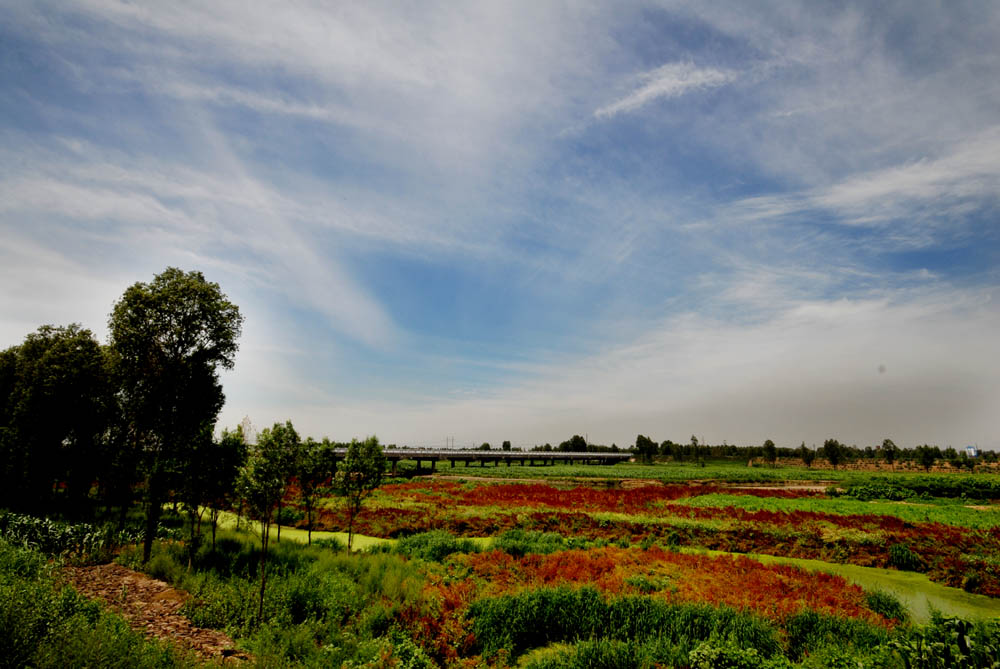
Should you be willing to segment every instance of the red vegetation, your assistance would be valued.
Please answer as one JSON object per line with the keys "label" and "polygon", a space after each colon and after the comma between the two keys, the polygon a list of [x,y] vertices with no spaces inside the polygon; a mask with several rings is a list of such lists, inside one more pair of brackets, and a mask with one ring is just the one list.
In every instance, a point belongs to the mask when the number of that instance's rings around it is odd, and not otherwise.
{"label": "red vegetation", "polygon": [[894,623],[880,617],[865,606],[863,589],[848,583],[841,577],[828,574],[807,572],[794,567],[762,564],[750,558],[685,554],[667,551],[654,547],[647,550],[605,547],[599,549],[566,551],[545,555],[531,554],[518,559],[500,551],[460,556],[459,561],[484,583],[482,596],[495,596],[523,589],[560,585],[591,585],[610,594],[647,594],[678,602],[704,602],[752,611],[780,622],[805,609],[841,616],[858,618],[888,626]]}

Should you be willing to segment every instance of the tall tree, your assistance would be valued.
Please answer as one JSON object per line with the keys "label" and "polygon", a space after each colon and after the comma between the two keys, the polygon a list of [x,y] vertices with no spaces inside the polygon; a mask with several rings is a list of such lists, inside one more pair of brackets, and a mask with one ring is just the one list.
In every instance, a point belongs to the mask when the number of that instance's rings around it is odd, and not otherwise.
{"label": "tall tree", "polygon": [[321,443],[316,442],[311,438],[307,438],[302,444],[299,456],[296,462],[296,476],[298,483],[302,502],[305,507],[307,526],[307,543],[311,546],[311,536],[316,497],[319,488],[332,475],[331,461],[332,445],[327,438]]}
{"label": "tall tree", "polygon": [[887,438],[882,442],[881,452],[884,460],[894,471],[894,464],[898,456],[899,452],[898,448],[891,439]]}
{"label": "tall tree", "polygon": [[823,455],[834,469],[843,461],[843,452],[844,448],[837,439],[828,439],[824,441],[823,450]]}
{"label": "tall tree", "polygon": [[[282,438],[274,438],[273,429],[264,429],[259,434],[256,445],[250,452],[246,462],[240,469],[237,479],[237,488],[251,516],[259,520],[261,549],[260,564],[260,581],[258,616],[258,621],[263,622],[263,609],[266,581],[266,564],[271,525],[274,520],[275,511],[285,490],[286,480]],[[281,424],[275,424],[274,428],[281,430]],[[291,423],[286,424],[291,429]]]}
{"label": "tall tree", "polygon": [[815,451],[807,447],[803,440],[798,450],[799,455],[806,467],[810,469],[815,457]]}
{"label": "tall tree", "polygon": [[654,457],[658,451],[658,447],[655,441],[647,436],[639,434],[636,439],[635,446],[635,451],[643,463],[652,463]]}
{"label": "tall tree", "polygon": [[344,496],[348,515],[348,553],[352,551],[354,521],[361,509],[364,501],[381,483],[386,467],[386,459],[377,437],[373,435],[362,442],[352,439],[342,462],[338,463],[337,471],[333,479],[334,486],[339,493]]}
{"label": "tall tree", "polygon": [[777,451],[776,446],[771,439],[767,439],[764,443],[762,449],[762,454],[764,461],[768,463],[772,467],[774,467],[777,457]]}
{"label": "tall tree", "polygon": [[191,447],[206,428],[213,426],[225,399],[218,377],[218,368],[233,368],[243,321],[238,307],[229,301],[216,283],[208,282],[200,272],[186,272],[170,267],[147,284],[138,282],[127,289],[113,309],[109,319],[110,346],[117,359],[121,398],[130,436],[140,445],[146,485],[146,527],[142,560],[148,561],[156,528],[167,491],[185,460],[191,457]]}

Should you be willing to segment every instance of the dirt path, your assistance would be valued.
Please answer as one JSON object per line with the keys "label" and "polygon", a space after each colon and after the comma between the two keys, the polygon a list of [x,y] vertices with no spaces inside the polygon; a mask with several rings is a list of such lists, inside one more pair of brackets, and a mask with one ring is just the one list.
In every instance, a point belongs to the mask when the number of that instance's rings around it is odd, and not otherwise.
{"label": "dirt path", "polygon": [[233,640],[221,632],[195,626],[178,611],[190,595],[141,573],[113,563],[86,567],[67,567],[62,571],[66,581],[83,595],[103,602],[126,619],[132,627],[151,637],[170,642],[192,651],[201,659],[221,659],[237,662],[250,659],[250,655],[235,649]]}

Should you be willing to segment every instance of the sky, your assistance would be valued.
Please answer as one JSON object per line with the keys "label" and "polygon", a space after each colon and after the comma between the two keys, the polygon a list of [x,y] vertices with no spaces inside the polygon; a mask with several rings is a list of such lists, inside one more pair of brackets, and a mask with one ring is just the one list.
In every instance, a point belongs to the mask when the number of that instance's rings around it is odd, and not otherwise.
{"label": "sky", "polygon": [[861,446],[880,444],[1000,447],[1000,4],[979,2],[536,2],[174,2],[98,0],[0,0],[0,345],[17,345],[41,324],[80,323],[105,342],[108,314],[125,289],[172,266],[201,272],[239,306],[246,319],[234,370],[221,374],[227,399],[219,424],[234,427],[245,415],[259,428],[290,419],[302,435],[340,440],[375,434],[385,443],[416,446],[558,443],[578,433],[593,443],[631,445],[638,434],[684,442],[813,445],[830,438]]}

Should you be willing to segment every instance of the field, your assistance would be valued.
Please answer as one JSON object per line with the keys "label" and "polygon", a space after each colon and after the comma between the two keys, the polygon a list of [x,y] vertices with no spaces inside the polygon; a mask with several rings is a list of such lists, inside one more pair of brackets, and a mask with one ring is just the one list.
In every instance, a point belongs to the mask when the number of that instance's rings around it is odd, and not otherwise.
{"label": "field", "polygon": [[[259,666],[540,667],[882,667],[991,666],[1000,644],[1000,496],[995,475],[923,475],[715,465],[623,465],[603,467],[443,467],[436,476],[389,479],[367,500],[354,523],[355,553],[345,552],[347,518],[341,498],[322,496],[310,547],[296,487],[287,490],[281,541],[272,545],[263,620],[258,619],[259,527],[243,518],[238,532],[235,512],[223,513],[214,547],[205,535],[191,553],[182,519],[167,513],[165,537],[155,544],[153,559],[141,569],[191,595],[180,610],[194,625],[224,631]],[[153,647],[141,651],[162,666],[197,664],[197,660]],[[140,569],[138,547],[118,554],[119,563]]]}

